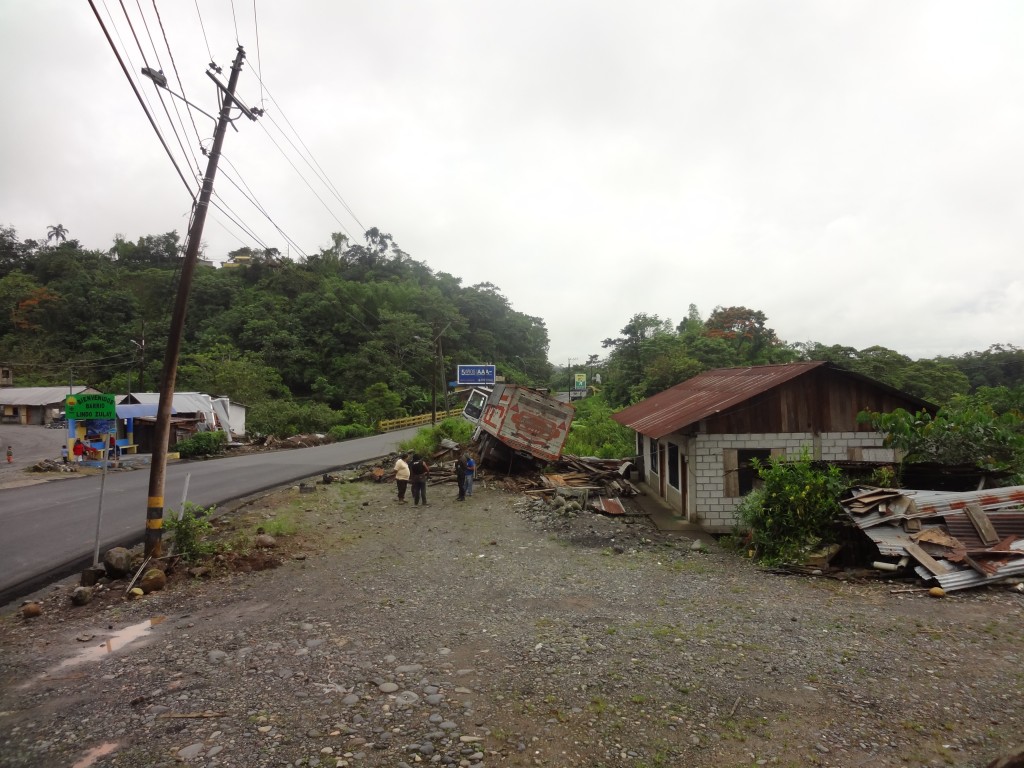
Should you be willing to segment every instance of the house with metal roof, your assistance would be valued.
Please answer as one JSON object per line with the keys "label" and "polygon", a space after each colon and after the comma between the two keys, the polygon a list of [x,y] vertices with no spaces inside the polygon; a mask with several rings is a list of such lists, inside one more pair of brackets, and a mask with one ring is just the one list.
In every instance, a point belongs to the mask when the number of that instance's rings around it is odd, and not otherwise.
{"label": "house with metal roof", "polygon": [[751,460],[780,456],[798,457],[806,449],[815,460],[880,462],[895,461],[894,450],[883,445],[883,436],[856,420],[861,411],[890,412],[896,409],[936,411],[936,406],[867,377],[821,362],[798,363],[709,370],[615,414],[613,419],[635,431],[640,480],[649,492],[665,501],[678,516],[711,532],[730,532],[737,521],[736,508],[758,480]]}
{"label": "house with metal roof", "polygon": [[0,422],[6,424],[43,425],[59,419],[59,414],[63,410],[65,397],[70,394],[99,394],[98,390],[82,385],[50,387],[0,387]]}

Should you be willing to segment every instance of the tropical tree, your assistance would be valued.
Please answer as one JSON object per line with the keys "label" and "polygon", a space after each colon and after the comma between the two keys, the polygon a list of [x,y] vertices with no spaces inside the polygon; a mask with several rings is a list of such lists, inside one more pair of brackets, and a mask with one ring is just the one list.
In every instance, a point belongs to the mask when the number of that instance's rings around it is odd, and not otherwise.
{"label": "tropical tree", "polygon": [[47,228],[47,238],[46,242],[48,243],[52,240],[59,244],[65,242],[67,239],[68,230],[61,224],[51,226]]}

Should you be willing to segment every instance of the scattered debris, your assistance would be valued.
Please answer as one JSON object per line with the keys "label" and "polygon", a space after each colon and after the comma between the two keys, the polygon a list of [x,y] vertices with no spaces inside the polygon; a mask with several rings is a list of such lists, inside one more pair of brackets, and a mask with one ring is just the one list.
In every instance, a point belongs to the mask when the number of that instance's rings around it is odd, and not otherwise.
{"label": "scattered debris", "polygon": [[896,561],[880,560],[874,566],[884,570],[901,570],[915,560],[914,572],[924,581],[934,581],[942,593],[996,583],[1024,573],[1024,485],[967,492],[951,492],[858,487],[842,504],[853,523],[875,542],[881,557]]}

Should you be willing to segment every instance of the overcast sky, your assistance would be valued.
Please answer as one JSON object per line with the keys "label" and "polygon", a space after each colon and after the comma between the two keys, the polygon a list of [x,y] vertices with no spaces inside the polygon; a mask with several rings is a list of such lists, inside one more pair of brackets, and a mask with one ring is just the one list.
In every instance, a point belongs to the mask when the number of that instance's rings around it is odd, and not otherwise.
{"label": "overcast sky", "polygon": [[[331,232],[380,227],[414,258],[472,284],[494,282],[516,310],[545,319],[553,362],[563,365],[595,353],[639,311],[681,321],[692,302],[705,318],[715,307],[741,305],[764,312],[781,339],[853,346],[883,345],[917,358],[982,350],[999,341],[1024,346],[1024,2],[710,0],[695,2],[409,0],[405,2],[198,0],[125,0],[147,64],[166,71],[173,89],[181,94],[157,18],[158,9],[186,97],[204,110],[217,113],[216,88],[204,73],[211,54],[226,78],[238,41],[248,53],[238,94],[267,113],[256,125],[243,118],[228,133],[216,192],[261,242],[294,256],[329,246]],[[0,127],[0,223],[14,226],[21,238],[45,238],[47,226],[62,223],[85,247],[107,250],[118,232],[130,239],[188,228],[189,194],[150,125],[86,0],[4,0],[0,5],[0,63],[4,112]],[[152,84],[137,75],[144,62],[119,0],[94,1],[184,173],[194,182],[199,137],[208,145],[214,122],[178,101],[187,153],[181,151]],[[219,260],[241,244],[260,246],[216,209],[204,230],[207,257]],[[282,233],[227,178],[246,186]]]}

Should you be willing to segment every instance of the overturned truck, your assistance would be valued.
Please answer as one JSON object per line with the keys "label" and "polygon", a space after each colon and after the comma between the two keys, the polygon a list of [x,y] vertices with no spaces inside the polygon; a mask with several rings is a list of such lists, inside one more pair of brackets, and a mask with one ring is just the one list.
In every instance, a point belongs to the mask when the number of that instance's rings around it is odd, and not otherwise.
{"label": "overturned truck", "polygon": [[560,458],[575,412],[573,406],[530,388],[509,384],[496,384],[488,395],[477,420],[478,427],[474,437],[481,462],[510,472],[517,460],[533,463],[537,460],[548,462],[556,461]]}

